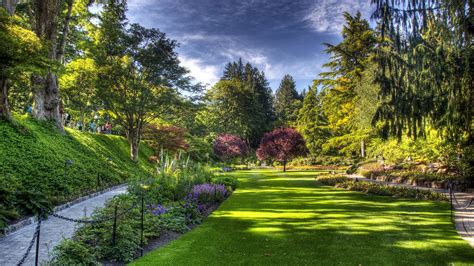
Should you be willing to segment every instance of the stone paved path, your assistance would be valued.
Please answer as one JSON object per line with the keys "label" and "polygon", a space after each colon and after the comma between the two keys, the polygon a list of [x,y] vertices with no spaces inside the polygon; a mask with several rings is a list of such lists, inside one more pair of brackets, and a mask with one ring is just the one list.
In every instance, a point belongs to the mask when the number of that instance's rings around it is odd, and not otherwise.
{"label": "stone paved path", "polygon": [[[5,266],[16,265],[25,252],[31,240],[36,228],[37,222],[22,228],[15,232],[0,239],[0,265]],[[40,261],[50,259],[50,254],[54,247],[64,238],[70,238],[74,232],[77,224],[54,217],[50,217],[41,223],[40,246]],[[76,204],[57,213],[60,215],[76,219],[83,218],[90,215],[95,208],[104,206],[106,201],[116,195],[125,193],[127,188],[124,186],[107,192],[98,196],[89,199]],[[34,265],[35,255],[35,247],[34,245],[24,265]]]}
{"label": "stone paved path", "polygon": [[[468,205],[470,201],[474,196],[474,194],[470,193],[458,192],[454,193],[457,202],[453,200],[454,205],[456,209],[455,212],[455,225],[456,229],[460,236],[464,239],[474,248],[474,202],[467,208],[462,208]],[[425,190],[431,190],[443,193],[449,198],[449,192],[444,189],[435,189],[424,187],[413,186],[408,184],[404,184],[388,182],[381,181],[369,179],[359,175],[349,175],[348,177],[360,180],[384,184],[392,186],[401,186],[415,188]]]}

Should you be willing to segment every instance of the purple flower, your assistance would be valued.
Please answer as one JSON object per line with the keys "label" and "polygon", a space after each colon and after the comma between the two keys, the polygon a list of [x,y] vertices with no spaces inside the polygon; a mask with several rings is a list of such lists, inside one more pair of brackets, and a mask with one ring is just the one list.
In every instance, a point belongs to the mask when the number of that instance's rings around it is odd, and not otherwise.
{"label": "purple flower", "polygon": [[157,216],[166,213],[168,211],[165,207],[160,204],[155,205],[155,204],[148,205],[147,203],[147,208],[152,214]]}
{"label": "purple flower", "polygon": [[228,192],[224,185],[218,184],[212,184],[207,183],[203,184],[195,185],[192,189],[188,196],[184,199],[187,205],[192,205],[196,206],[201,213],[205,211],[208,207],[210,205],[214,203],[219,202],[223,200],[228,196]]}

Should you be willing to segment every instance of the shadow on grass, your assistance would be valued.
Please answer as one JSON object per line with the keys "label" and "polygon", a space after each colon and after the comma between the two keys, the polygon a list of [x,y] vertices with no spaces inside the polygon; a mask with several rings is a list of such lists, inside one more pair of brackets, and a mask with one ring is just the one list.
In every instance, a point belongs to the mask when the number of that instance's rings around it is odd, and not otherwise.
{"label": "shadow on grass", "polygon": [[360,193],[317,186],[313,179],[315,172],[291,172],[284,174],[267,171],[247,171],[234,174],[241,179],[241,188],[228,200],[199,227],[169,245],[150,254],[137,262],[137,265],[179,265],[183,264],[202,265],[238,264],[249,265],[425,265],[467,264],[474,263],[474,250],[458,236],[450,222],[448,205],[440,202],[420,201],[379,196],[370,196]]}

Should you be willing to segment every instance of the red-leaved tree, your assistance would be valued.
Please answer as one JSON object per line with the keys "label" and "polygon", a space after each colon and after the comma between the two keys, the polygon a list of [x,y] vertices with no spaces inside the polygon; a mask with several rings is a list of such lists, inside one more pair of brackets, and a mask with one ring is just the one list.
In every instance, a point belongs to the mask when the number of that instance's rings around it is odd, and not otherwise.
{"label": "red-leaved tree", "polygon": [[214,143],[214,154],[222,160],[227,160],[232,159],[238,157],[244,157],[247,153],[247,146],[243,139],[238,136],[230,134],[220,134],[216,139]]}
{"label": "red-leaved tree", "polygon": [[283,170],[286,171],[286,166],[287,162],[297,156],[305,155],[307,148],[306,150],[305,142],[302,136],[295,129],[291,128],[279,128],[265,134],[262,139],[259,147],[256,152],[257,157],[259,160],[263,160],[272,159],[282,163],[284,167]]}
{"label": "red-leaved tree", "polygon": [[179,127],[173,126],[158,126],[154,124],[151,124],[146,127],[144,134],[144,138],[155,151],[155,154],[158,156],[162,150],[169,151],[167,152],[175,153],[179,151],[186,151],[189,149],[189,145],[186,140],[185,134],[186,134],[185,130]]}

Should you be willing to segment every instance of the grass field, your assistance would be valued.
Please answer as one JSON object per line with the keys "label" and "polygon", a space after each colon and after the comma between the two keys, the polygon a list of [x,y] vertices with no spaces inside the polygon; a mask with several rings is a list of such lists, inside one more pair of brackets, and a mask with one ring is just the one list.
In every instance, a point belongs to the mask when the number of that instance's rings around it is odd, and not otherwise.
{"label": "grass field", "polygon": [[241,181],[241,185],[232,197],[222,204],[202,225],[166,246],[148,254],[134,263],[134,265],[385,265],[446,265],[452,263],[462,265],[474,264],[474,250],[458,236],[449,218],[449,205],[445,203],[366,195],[361,193],[342,190],[317,185],[314,181],[314,176],[319,172],[289,172],[285,173],[269,170],[254,170],[234,173]]}

